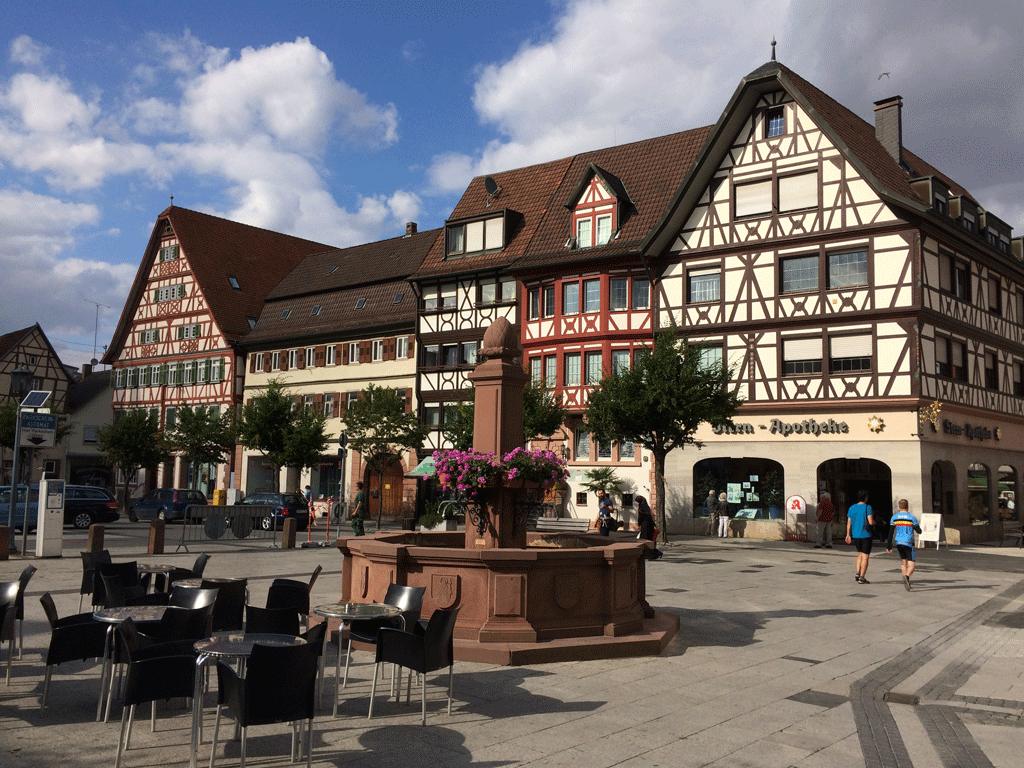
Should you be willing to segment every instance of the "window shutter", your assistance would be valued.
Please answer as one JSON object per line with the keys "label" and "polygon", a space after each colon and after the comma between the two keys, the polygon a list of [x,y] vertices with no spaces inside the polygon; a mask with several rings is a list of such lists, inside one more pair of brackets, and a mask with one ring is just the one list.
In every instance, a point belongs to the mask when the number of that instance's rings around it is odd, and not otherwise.
{"label": "window shutter", "polygon": [[325,365],[326,349],[327,348],[323,345],[316,347],[314,353],[314,360],[316,365],[321,367]]}
{"label": "window shutter", "polygon": [[341,345],[342,349],[342,364],[345,365],[349,364],[349,347],[347,343]]}
{"label": "window shutter", "polygon": [[415,335],[410,335],[408,338],[408,358],[414,358],[415,344]]}
{"label": "window shutter", "polygon": [[168,367],[166,363],[160,365],[159,382],[160,385],[167,385]]}
{"label": "window shutter", "polygon": [[405,411],[407,414],[412,413],[412,387],[406,389],[405,396]]}
{"label": "window shutter", "polygon": [[318,393],[313,395],[313,404],[314,412],[319,414],[323,412],[323,402],[324,398],[323,394]]}
{"label": "window shutter", "polygon": [[338,417],[343,409],[343,405],[341,401],[342,393],[334,393],[334,399],[332,417]]}
{"label": "window shutter", "polygon": [[177,385],[180,386],[184,383],[184,362],[179,362],[176,364],[177,368]]}
{"label": "window shutter", "polygon": [[836,358],[869,357],[872,355],[872,337],[868,334],[863,335],[832,337],[830,341],[831,357]]}
{"label": "window shutter", "polygon": [[305,350],[303,349],[298,350],[296,355],[297,361],[297,369],[305,369]]}
{"label": "window shutter", "polygon": [[176,336],[178,340],[180,340],[184,338],[184,326],[178,326],[176,330]]}
{"label": "window shutter", "polygon": [[811,339],[789,339],[783,340],[783,357],[784,361],[818,360],[822,359],[822,345],[820,337]]}
{"label": "window shutter", "polygon": [[359,362],[362,363],[371,361],[371,341],[363,341],[359,343]]}
{"label": "window shutter", "polygon": [[159,301],[159,289],[155,289],[153,290],[152,301],[155,303]]}
{"label": "window shutter", "polygon": [[283,349],[280,353],[280,370],[284,371],[288,370],[288,351]]}
{"label": "window shutter", "polygon": [[256,355],[252,354],[250,357],[250,364],[249,369],[250,373],[256,373]]}

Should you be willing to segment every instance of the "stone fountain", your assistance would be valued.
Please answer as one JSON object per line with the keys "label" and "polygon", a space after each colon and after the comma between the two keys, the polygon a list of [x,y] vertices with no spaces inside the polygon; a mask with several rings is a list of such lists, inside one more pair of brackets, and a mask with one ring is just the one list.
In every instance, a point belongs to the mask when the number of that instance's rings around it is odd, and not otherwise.
{"label": "stone fountain", "polygon": [[[544,534],[526,531],[528,504],[523,503],[523,488],[507,482],[484,490],[467,512],[465,532],[392,532],[363,537],[340,537],[336,544],[343,557],[341,600],[355,602],[381,601],[390,583],[426,588],[422,616],[427,617],[436,609],[461,608],[455,634],[455,652],[458,659],[504,664],[517,664],[658,654],[678,631],[678,617],[651,610],[645,599],[645,543],[640,541],[612,542],[598,535],[562,533]],[[480,354],[487,357],[470,376],[475,386],[474,450],[502,455],[522,443],[522,393],[527,377],[518,361],[522,354],[516,331],[506,319],[500,317],[486,330]]]}

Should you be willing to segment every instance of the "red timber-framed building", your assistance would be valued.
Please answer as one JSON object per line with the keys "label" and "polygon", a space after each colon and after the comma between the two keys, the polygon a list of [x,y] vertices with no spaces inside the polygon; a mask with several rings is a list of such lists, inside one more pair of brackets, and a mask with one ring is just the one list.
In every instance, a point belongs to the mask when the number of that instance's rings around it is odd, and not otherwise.
{"label": "red timber-framed building", "polygon": [[[163,429],[174,427],[176,409],[204,407],[222,412],[241,403],[245,372],[245,356],[238,344],[255,326],[268,292],[306,256],[332,248],[327,245],[254,227],[172,205],[158,216],[116,331],[102,362],[112,366],[114,412],[143,409],[156,413]],[[210,494],[214,488],[238,487],[238,448],[225,464],[201,468],[200,477],[189,477],[189,468],[180,457],[144,475],[143,491],[156,487],[193,487]]]}

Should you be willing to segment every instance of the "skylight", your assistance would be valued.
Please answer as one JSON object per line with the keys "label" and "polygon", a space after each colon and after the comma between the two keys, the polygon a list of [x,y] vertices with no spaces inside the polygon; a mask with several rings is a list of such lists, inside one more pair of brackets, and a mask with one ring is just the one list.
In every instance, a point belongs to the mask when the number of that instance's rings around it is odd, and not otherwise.
{"label": "skylight", "polygon": [[404,296],[404,293],[400,292],[396,294],[394,301],[395,304],[400,304]]}
{"label": "skylight", "polygon": [[283,311],[281,316],[281,320],[286,320],[290,317],[291,309],[287,309]]}
{"label": "skylight", "polygon": [[227,275],[228,279],[231,286],[234,290],[240,290],[240,285],[238,279],[233,275]]}
{"label": "skylight", "polygon": [[321,305],[316,305],[311,308],[310,316],[318,316],[321,312]]}
{"label": "skylight", "polygon": [[333,266],[332,266],[327,270],[327,274],[331,274],[337,270],[339,266],[335,265]]}
{"label": "skylight", "polygon": [[364,297],[358,299],[354,308],[358,310],[364,308],[367,299]]}

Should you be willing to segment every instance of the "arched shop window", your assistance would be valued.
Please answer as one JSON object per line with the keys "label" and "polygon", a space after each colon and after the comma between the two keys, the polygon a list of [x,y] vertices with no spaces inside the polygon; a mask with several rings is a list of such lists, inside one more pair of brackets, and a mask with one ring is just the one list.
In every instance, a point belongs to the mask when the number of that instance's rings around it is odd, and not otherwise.
{"label": "arched shop window", "polygon": [[892,473],[887,464],[879,460],[868,458],[834,458],[822,462],[817,469],[817,485],[818,493],[829,491],[839,517],[836,520],[843,520],[847,509],[857,502],[858,491],[864,490],[868,492],[870,505],[876,518],[887,524],[893,512]]}
{"label": "arched shop window", "polygon": [[931,477],[932,499],[931,498],[932,512],[950,516],[955,514],[956,476],[956,470],[952,463],[947,461],[937,461],[932,464]]}
{"label": "arched shop window", "polygon": [[766,518],[770,516],[769,508],[773,506],[781,507],[785,499],[785,480],[783,466],[774,460],[756,457],[721,457],[705,459],[697,462],[693,466],[694,517],[706,516],[704,504],[710,490],[714,490],[718,494],[724,491],[728,494],[730,505],[737,513],[743,509],[746,515],[753,518]]}
{"label": "arched shop window", "polygon": [[974,524],[984,524],[989,520],[990,476],[989,468],[985,465],[978,463],[971,463],[968,468],[967,482],[969,523]]}
{"label": "arched shop window", "polygon": [[998,471],[998,503],[1000,520],[1020,520],[1020,514],[1017,504],[1019,496],[1017,492],[1018,476],[1015,467],[1007,465],[1001,465]]}

